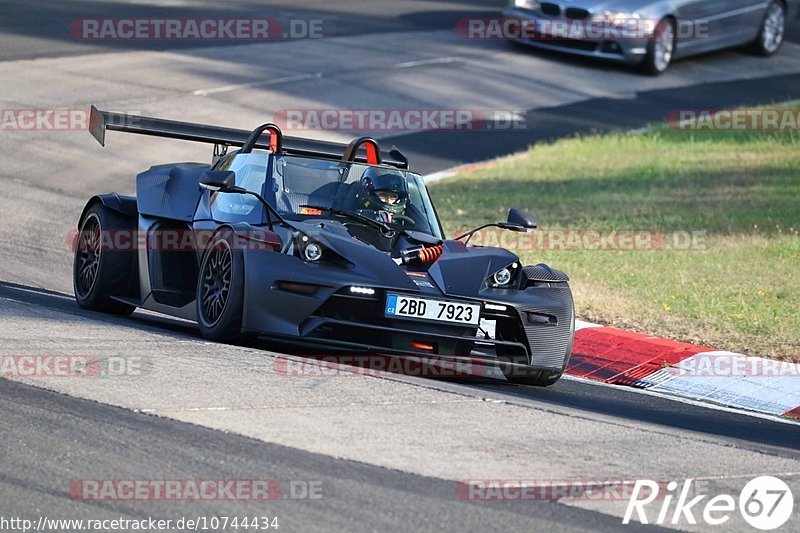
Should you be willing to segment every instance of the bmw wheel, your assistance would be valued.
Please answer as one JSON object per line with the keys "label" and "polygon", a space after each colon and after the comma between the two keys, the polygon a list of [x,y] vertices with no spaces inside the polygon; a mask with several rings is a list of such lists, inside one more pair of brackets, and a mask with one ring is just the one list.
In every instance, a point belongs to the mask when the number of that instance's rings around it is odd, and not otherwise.
{"label": "bmw wheel", "polygon": [[654,31],[653,37],[648,44],[646,55],[640,67],[643,72],[652,75],[659,75],[666,71],[670,65],[674,56],[675,48],[675,21],[672,19],[663,19],[657,25]]}
{"label": "bmw wheel", "polygon": [[780,49],[783,44],[786,24],[786,11],[782,2],[778,0],[773,0],[768,7],[757,38],[753,45],[755,52],[763,56],[770,56],[776,53]]}

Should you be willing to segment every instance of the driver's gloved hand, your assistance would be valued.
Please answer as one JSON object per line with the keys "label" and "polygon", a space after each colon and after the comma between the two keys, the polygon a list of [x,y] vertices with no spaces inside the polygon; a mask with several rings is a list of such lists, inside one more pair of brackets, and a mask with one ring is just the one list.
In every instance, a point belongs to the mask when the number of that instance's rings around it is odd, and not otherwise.
{"label": "driver's gloved hand", "polygon": [[361,209],[356,212],[360,215],[382,223],[388,223],[392,222],[392,216],[389,212],[382,210]]}
{"label": "driver's gloved hand", "polygon": [[381,210],[376,212],[378,217],[378,221],[385,223],[389,223],[393,222],[393,217],[391,212]]}

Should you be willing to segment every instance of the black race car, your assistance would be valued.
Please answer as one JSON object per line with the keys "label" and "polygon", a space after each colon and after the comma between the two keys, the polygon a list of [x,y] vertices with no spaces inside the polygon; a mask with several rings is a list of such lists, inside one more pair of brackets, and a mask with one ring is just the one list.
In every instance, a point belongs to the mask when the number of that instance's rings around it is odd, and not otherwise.
{"label": "black race car", "polygon": [[543,264],[523,267],[516,255],[504,249],[468,245],[469,237],[478,229],[493,226],[512,231],[531,231],[537,226],[533,216],[511,208],[507,221],[484,226],[452,240],[446,240],[422,177],[409,171],[408,160],[396,149],[384,153],[374,139],[363,137],[347,145],[287,137],[273,124],[264,124],[251,132],[91,110],[90,131],[103,146],[107,129],[215,144],[212,164],[182,163],[155,166],[137,175],[136,198],[104,193],[90,199],[80,216],[75,249],[74,289],[80,307],[128,316],[137,307],[196,321],[205,338],[234,343],[255,336],[326,350],[461,359],[499,367],[511,381],[546,386],[558,381],[569,359],[574,333],[573,299],[566,275]]}

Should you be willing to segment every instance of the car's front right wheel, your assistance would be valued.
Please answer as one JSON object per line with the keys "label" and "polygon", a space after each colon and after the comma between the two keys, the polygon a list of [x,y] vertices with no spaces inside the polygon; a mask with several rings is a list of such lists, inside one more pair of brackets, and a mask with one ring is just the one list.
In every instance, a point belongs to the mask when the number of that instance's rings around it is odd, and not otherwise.
{"label": "car's front right wheel", "polygon": [[649,75],[659,75],[666,71],[670,65],[674,56],[675,46],[676,25],[674,19],[662,19],[656,26],[652,37],[648,44],[646,54],[640,66],[640,70]]}
{"label": "car's front right wheel", "polygon": [[196,293],[196,309],[198,323],[203,336],[212,340],[231,343],[244,343],[251,337],[242,333],[242,324],[244,293],[244,261],[242,249],[237,244],[237,237],[233,231],[221,231],[214,237],[202,258]]}

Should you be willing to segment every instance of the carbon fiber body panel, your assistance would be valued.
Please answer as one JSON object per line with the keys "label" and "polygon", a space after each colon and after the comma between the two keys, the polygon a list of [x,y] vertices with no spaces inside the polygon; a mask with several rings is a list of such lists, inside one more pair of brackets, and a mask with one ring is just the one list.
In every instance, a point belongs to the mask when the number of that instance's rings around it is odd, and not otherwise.
{"label": "carbon fiber body panel", "polygon": [[193,218],[202,193],[198,183],[202,173],[210,168],[209,165],[198,163],[180,163],[173,165],[155,166],[137,176],[137,196],[139,213],[148,216],[191,222]]}
{"label": "carbon fiber body panel", "polygon": [[543,264],[536,264],[538,265],[524,267],[523,271],[527,280],[546,282],[568,282],[570,278],[563,272],[551,268],[547,265]]}
{"label": "carbon fiber body panel", "polygon": [[520,316],[527,341],[531,351],[530,363],[533,367],[561,372],[566,367],[574,333],[574,310],[571,290],[566,286],[560,287],[530,287],[522,291],[530,302],[516,306]]}

